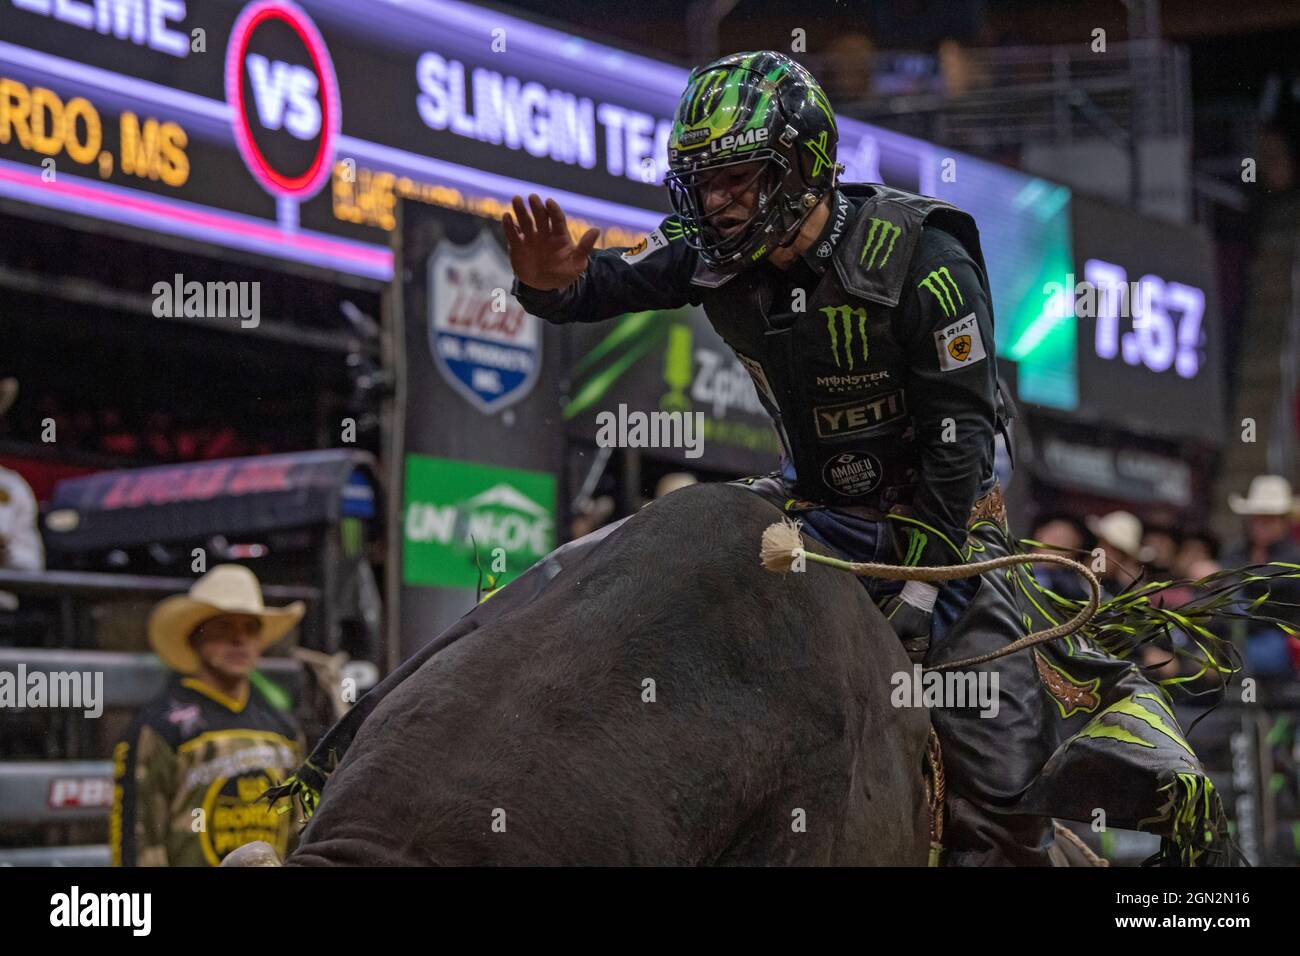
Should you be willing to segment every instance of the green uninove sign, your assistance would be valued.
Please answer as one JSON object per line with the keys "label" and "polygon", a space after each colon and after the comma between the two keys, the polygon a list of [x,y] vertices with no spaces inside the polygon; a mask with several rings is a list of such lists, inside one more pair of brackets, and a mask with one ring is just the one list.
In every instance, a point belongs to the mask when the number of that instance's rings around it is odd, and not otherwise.
{"label": "green uninove sign", "polygon": [[555,547],[555,476],[547,473],[411,454],[406,457],[403,517],[403,582],[410,585],[462,588],[475,588],[479,581],[475,559],[475,544],[486,587],[490,574],[498,585],[508,583]]}

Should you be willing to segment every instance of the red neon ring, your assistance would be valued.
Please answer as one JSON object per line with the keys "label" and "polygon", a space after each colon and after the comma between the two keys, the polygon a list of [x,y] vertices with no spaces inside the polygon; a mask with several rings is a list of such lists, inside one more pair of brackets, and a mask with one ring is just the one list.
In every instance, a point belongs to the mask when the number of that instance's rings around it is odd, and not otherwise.
{"label": "red neon ring", "polygon": [[[269,191],[304,198],[318,191],[328,174],[326,163],[339,129],[339,108],[336,78],[331,58],[315,26],[302,10],[282,0],[264,0],[245,9],[233,29],[226,62],[226,93],[234,108],[233,123],[237,144],[245,163]],[[243,57],[253,30],[263,22],[275,18],[289,26],[307,48],[314,69],[321,82],[322,130],[321,141],[313,161],[306,171],[298,176],[288,177],[273,168],[262,153],[253,136],[246,116],[242,77]]]}

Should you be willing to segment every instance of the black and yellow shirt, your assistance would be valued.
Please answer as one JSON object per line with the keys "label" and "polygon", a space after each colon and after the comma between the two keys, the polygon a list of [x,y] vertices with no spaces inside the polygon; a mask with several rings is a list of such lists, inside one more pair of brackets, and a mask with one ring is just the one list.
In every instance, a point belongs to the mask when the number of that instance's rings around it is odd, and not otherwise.
{"label": "black and yellow shirt", "polygon": [[126,736],[114,749],[114,803],[109,825],[112,863],[119,866],[215,866],[237,846],[264,839],[284,857],[297,822],[293,813],[279,813],[258,796],[280,782],[303,760],[305,742],[291,715],[276,709],[260,691],[250,685],[242,701],[230,698],[194,678],[176,678],[166,692],[141,709]]}

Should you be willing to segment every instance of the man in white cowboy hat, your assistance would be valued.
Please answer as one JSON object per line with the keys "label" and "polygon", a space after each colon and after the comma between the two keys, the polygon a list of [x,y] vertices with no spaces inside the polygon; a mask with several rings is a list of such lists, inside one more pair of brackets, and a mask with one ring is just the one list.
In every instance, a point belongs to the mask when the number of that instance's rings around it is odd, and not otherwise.
{"label": "man in white cowboy hat", "polygon": [[[25,479],[15,471],[0,466],[0,569],[23,571],[41,571],[44,567],[44,549],[37,525],[38,511],[35,496]],[[0,379],[0,419],[4,416],[16,400],[18,389],[17,379],[11,377]],[[17,598],[9,592],[0,591],[0,611],[14,611],[18,606]]]}
{"label": "man in white cowboy hat", "polygon": [[175,675],[165,693],[141,709],[126,736],[114,749],[115,800],[110,820],[110,843],[115,866],[216,866],[237,847],[260,839],[285,855],[295,822],[258,799],[265,790],[279,783],[302,760],[305,741],[294,720],[251,680],[262,652],[292,631],[304,615],[301,601],[284,608],[266,608],[257,576],[242,566],[223,563],[196,581],[187,594],[168,597],[153,608],[148,621],[149,644]]}
{"label": "man in white cowboy hat", "polygon": [[1143,526],[1139,518],[1127,511],[1113,511],[1099,518],[1091,515],[1086,521],[1087,527],[1093,534],[1104,551],[1105,563],[1098,573],[1101,582],[1113,593],[1117,593],[1127,587],[1141,575],[1148,554],[1142,547]]}
{"label": "man in white cowboy hat", "polygon": [[[1281,475],[1260,475],[1253,478],[1245,498],[1235,493],[1229,495],[1229,508],[1244,519],[1244,541],[1225,558],[1225,564],[1230,567],[1278,562],[1300,563],[1300,548],[1293,539],[1293,493],[1289,481]],[[1261,623],[1247,628],[1245,654],[1247,668],[1259,677],[1290,678],[1300,669],[1300,643],[1275,626]],[[1269,585],[1255,584],[1246,587],[1245,595],[1252,600],[1262,595],[1266,589],[1271,600],[1258,608],[1261,614],[1279,618],[1300,626],[1300,608],[1286,606],[1300,604],[1300,581],[1280,578]]]}

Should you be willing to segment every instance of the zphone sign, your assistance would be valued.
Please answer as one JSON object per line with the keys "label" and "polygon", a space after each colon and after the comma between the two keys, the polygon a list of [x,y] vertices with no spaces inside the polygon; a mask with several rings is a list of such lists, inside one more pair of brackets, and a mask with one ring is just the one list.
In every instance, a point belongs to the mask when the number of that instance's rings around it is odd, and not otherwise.
{"label": "zphone sign", "polygon": [[340,107],[337,81],[328,50],[312,20],[297,5],[279,0],[267,0],[247,6],[236,21],[227,50],[225,73],[226,95],[239,152],[256,179],[272,194],[301,200],[312,197],[327,180],[340,125]]}

